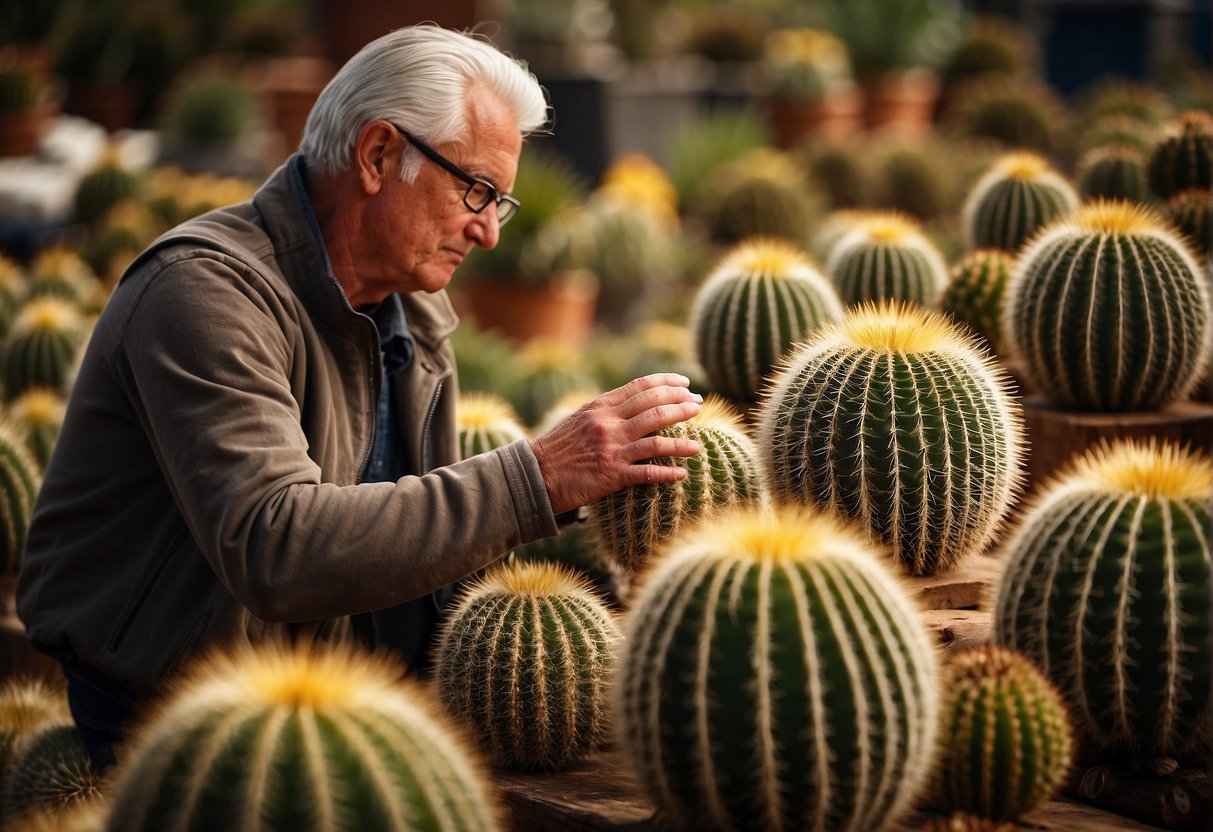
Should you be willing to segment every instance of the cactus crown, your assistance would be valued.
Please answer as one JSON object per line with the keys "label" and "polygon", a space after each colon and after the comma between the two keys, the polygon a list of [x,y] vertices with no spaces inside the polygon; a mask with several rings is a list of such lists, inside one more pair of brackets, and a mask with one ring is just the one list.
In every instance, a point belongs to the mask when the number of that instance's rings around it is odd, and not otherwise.
{"label": "cactus crown", "polygon": [[831,514],[814,510],[806,506],[783,505],[777,510],[757,505],[740,505],[723,514],[703,522],[676,539],[679,557],[688,559],[706,557],[748,558],[758,563],[801,563],[855,551],[870,551],[875,544],[860,532]]}
{"label": "cactus crown", "polygon": [[1043,156],[1035,153],[1021,151],[1004,155],[995,164],[993,169],[1005,177],[1029,181],[1034,181],[1051,170],[1050,166]]}
{"label": "cactus crown", "polygon": [[974,348],[972,342],[960,329],[943,315],[926,310],[914,304],[886,302],[880,304],[866,303],[854,308],[848,316],[837,323],[836,332],[843,338],[861,348],[884,353],[907,354],[930,352],[949,354]]}
{"label": "cactus crown", "polygon": [[1027,667],[1031,666],[1022,656],[1004,647],[988,644],[983,644],[957,652],[948,662],[949,669],[959,683],[979,683],[1017,676]]}
{"label": "cactus crown", "polygon": [[482,578],[468,588],[466,597],[471,600],[494,595],[503,595],[527,597],[543,597],[557,595],[597,598],[578,574],[561,564],[541,561],[516,561],[493,568]]}
{"label": "cactus crown", "polygon": [[1147,235],[1172,234],[1171,230],[1163,219],[1152,209],[1142,204],[1123,200],[1097,200],[1081,207],[1070,218],[1073,226],[1079,229],[1100,234]]}
{"label": "cactus crown", "polygon": [[82,323],[80,314],[75,305],[62,297],[48,295],[34,298],[22,306],[14,323],[14,331],[53,332],[77,329]]}
{"label": "cactus crown", "polygon": [[863,229],[870,240],[891,244],[900,244],[913,237],[919,236],[917,223],[908,217],[893,213],[875,213],[865,222],[860,222],[858,227]]}
{"label": "cactus crown", "polygon": [[61,423],[66,409],[66,403],[62,395],[50,388],[30,388],[20,395],[12,404],[10,409],[14,418],[23,423],[38,425]]}
{"label": "cactus crown", "polygon": [[534,372],[549,368],[564,368],[570,361],[570,350],[569,346],[553,339],[545,338],[536,338],[527,343],[518,356],[519,362],[525,372]]}
{"label": "cactus crown", "polygon": [[1110,444],[1104,442],[1090,453],[1082,455],[1070,468],[1070,476],[1091,488],[1148,497],[1178,500],[1193,499],[1213,499],[1213,466],[1204,454],[1152,438],[1148,440],[1123,440]]}
{"label": "cactus crown", "polygon": [[810,258],[796,246],[786,240],[768,237],[754,237],[743,242],[722,260],[717,268],[718,271],[741,271],[764,277],[781,278],[802,270],[817,268]]}
{"label": "cactus crown", "polygon": [[512,425],[518,425],[518,417],[512,405],[506,400],[498,395],[480,392],[472,392],[461,395],[456,407],[457,424],[462,428],[488,428],[508,422]]}
{"label": "cactus crown", "polygon": [[66,699],[63,695],[39,679],[27,678],[15,678],[9,680],[0,691],[0,734],[28,734],[48,722],[65,722],[71,719]]}
{"label": "cactus crown", "polygon": [[698,413],[685,421],[689,423],[704,427],[745,434],[747,430],[744,421],[738,411],[722,398],[713,394],[708,394],[705,398]]}

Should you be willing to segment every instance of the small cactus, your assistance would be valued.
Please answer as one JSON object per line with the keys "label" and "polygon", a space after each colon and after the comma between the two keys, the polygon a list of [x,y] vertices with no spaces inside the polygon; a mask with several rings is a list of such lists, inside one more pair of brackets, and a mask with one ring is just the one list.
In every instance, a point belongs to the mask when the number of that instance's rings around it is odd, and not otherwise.
{"label": "small cactus", "polygon": [[1149,199],[1149,190],[1146,179],[1146,160],[1142,153],[1129,145],[1121,144],[1113,144],[1088,151],[1082,155],[1077,164],[1076,182],[1083,199],[1110,198],[1144,202]]}
{"label": "small cactus", "polygon": [[66,400],[63,395],[50,388],[29,388],[12,402],[5,417],[18,433],[24,436],[27,445],[40,470],[45,471],[65,418]]}
{"label": "small cactus", "polygon": [[41,679],[21,676],[9,678],[0,690],[0,782],[2,782],[13,758],[29,739],[40,730],[51,725],[71,724],[72,720],[66,696],[62,690],[54,688]]}
{"label": "small cactus", "polygon": [[956,96],[944,119],[946,129],[962,136],[996,141],[1009,150],[1018,149],[1053,156],[1061,150],[1068,133],[1070,118],[1069,109],[1057,91],[1048,84],[1025,77],[991,76],[957,87]]}
{"label": "small cactus", "polygon": [[824,328],[790,356],[761,403],[756,441],[773,498],[814,503],[851,517],[889,546],[911,575],[924,575],[948,570],[971,552],[981,551],[996,535],[1010,502],[1018,493],[1022,452],[1020,404],[1009,394],[1009,379],[970,338],[943,316],[905,305],[862,306],[840,321]]}
{"label": "small cactus", "polygon": [[78,353],[85,340],[86,322],[71,301],[58,297],[46,296],[27,301],[18,312],[11,329],[1,346],[4,396],[10,402],[32,387],[48,387],[65,392]]}
{"label": "small cactus", "polygon": [[1000,354],[1004,351],[1001,324],[1005,287],[1014,263],[1013,256],[999,248],[973,250],[952,267],[948,284],[940,302],[941,309],[968,326],[985,340],[993,353]]}
{"label": "small cactus", "polygon": [[1067,180],[1049,166],[1044,158],[1033,153],[1017,152],[1003,156],[977,181],[968,194],[962,212],[967,241],[970,248],[999,248],[1013,253],[1045,223],[1076,208],[1080,198]]}
{"label": "small cactus", "polygon": [[344,649],[300,645],[295,647],[243,647],[230,656],[216,655],[196,663],[127,745],[112,793],[108,832],[148,832],[169,829],[255,829],[276,832],[318,830],[417,829],[477,832],[500,829],[500,814],[474,750],[424,689],[401,681],[402,668],[382,655],[363,654]]}
{"label": "small cactus", "polygon": [[526,438],[526,431],[509,402],[499,396],[481,393],[462,394],[456,408],[456,420],[460,458],[466,459]]}
{"label": "small cactus", "polygon": [[684,466],[688,472],[684,479],[670,483],[632,485],[598,499],[590,506],[590,523],[604,553],[627,573],[639,573],[658,547],[674,536],[680,528],[710,513],[739,502],[760,502],[764,496],[759,478],[756,452],[735,410],[717,397],[709,395],[698,414],[685,421],[662,429],[659,435],[697,440],[703,446],[699,454],[685,459],[657,458],[654,463]]}
{"label": "small cactus", "polygon": [[1134,763],[1192,753],[1197,760],[1213,751],[1213,622],[1213,468],[1207,456],[1151,439],[1103,444],[1082,455],[1038,493],[1005,546],[1005,570],[999,582],[994,615],[993,642],[1019,651],[1041,668],[1066,697],[1077,728],[1097,750],[1131,753]]}
{"label": "small cactus", "polygon": [[938,249],[922,232],[917,222],[907,216],[895,213],[873,212],[869,219],[850,231],[837,242],[826,265],[826,270],[844,304],[850,306],[866,301],[893,300],[913,301],[927,307],[934,307],[947,282],[947,267]]}
{"label": "small cactus", "polygon": [[826,322],[842,316],[843,308],[832,285],[797,247],[783,241],[758,237],[736,247],[719,263],[700,288],[691,309],[689,326],[693,336],[697,357],[713,390],[733,399],[752,400],[769,373],[788,348]]}
{"label": "small cactus", "polygon": [[942,710],[938,790],[943,807],[998,820],[1015,818],[1033,810],[1052,797],[1063,783],[1073,760],[1072,727],[1065,703],[1056,689],[1027,658],[1001,647],[981,645],[954,654],[944,668],[943,687],[947,700]]}
{"label": "small cactus", "polygon": [[10,762],[0,803],[3,817],[11,818],[34,809],[63,809],[80,802],[95,800],[101,796],[102,776],[94,767],[74,723],[46,726],[28,739]]}
{"label": "small cactus", "polygon": [[103,304],[102,295],[106,295],[106,290],[89,264],[78,251],[61,246],[52,246],[39,252],[31,262],[30,277],[25,302],[48,295],[69,300],[82,311],[98,311]]}
{"label": "small cactus", "polygon": [[535,339],[526,344],[519,355],[519,378],[511,393],[510,401],[526,426],[534,426],[551,406],[563,395],[569,392],[596,388],[596,383],[590,372],[583,368],[579,351],[556,341],[544,339]]}
{"label": "small cactus", "polygon": [[438,649],[437,680],[442,699],[456,718],[472,726],[481,743],[500,767],[525,770],[556,770],[566,768],[599,745],[607,732],[607,679],[613,667],[618,628],[603,602],[565,567],[539,563],[516,563],[497,567],[467,589],[441,632]]}
{"label": "small cactus", "polygon": [[1210,204],[1213,198],[1209,189],[1192,188],[1178,192],[1168,199],[1163,208],[1163,212],[1173,225],[1186,236],[1196,254],[1207,258],[1211,252],[1211,233]]}
{"label": "small cactus", "polygon": [[734,245],[752,236],[777,237],[799,245],[804,243],[806,234],[819,210],[816,192],[803,178],[801,171],[784,153],[770,149],[755,150],[716,171],[708,182],[708,192],[697,206],[702,209],[711,239],[720,245]]}
{"label": "small cactus", "polygon": [[1062,406],[1095,411],[1153,411],[1185,396],[1198,381],[1207,362],[1213,317],[1206,277],[1180,237],[1146,207],[1129,203],[1099,200],[1049,225],[1022,250],[1006,290],[1003,327],[1012,355],[1017,358],[1031,387]]}
{"label": "small cactus", "polygon": [[33,458],[23,438],[9,425],[0,423],[0,494],[4,495],[0,502],[0,575],[15,575],[20,567],[25,545],[25,540],[39,485],[37,463]]}
{"label": "small cactus", "polygon": [[925,784],[934,749],[939,694],[936,652],[908,595],[858,533],[829,515],[784,505],[774,510],[737,506],[676,539],[648,577],[626,619],[615,711],[619,741],[634,775],[656,805],[679,828],[796,830],[880,830],[897,822]]}
{"label": "small cactus", "polygon": [[1213,185],[1213,115],[1199,111],[1186,111],[1168,126],[1155,143],[1148,161],[1148,177],[1151,190],[1161,199],[1166,200],[1178,192],[1190,188],[1210,189]]}
{"label": "small cactus", "polygon": [[80,180],[73,199],[73,218],[80,223],[92,223],[100,219],[110,208],[123,201],[135,197],[140,187],[140,177],[122,165],[116,153],[111,152],[104,157],[100,163]]}

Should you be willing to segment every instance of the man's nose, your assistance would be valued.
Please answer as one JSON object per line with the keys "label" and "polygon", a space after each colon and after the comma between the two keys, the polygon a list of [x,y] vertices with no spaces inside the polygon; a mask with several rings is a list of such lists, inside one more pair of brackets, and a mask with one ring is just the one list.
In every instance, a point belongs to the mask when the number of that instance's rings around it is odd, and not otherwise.
{"label": "man's nose", "polygon": [[484,210],[474,216],[467,229],[467,235],[477,245],[487,250],[495,247],[499,241],[500,231],[500,225],[495,207],[491,205]]}

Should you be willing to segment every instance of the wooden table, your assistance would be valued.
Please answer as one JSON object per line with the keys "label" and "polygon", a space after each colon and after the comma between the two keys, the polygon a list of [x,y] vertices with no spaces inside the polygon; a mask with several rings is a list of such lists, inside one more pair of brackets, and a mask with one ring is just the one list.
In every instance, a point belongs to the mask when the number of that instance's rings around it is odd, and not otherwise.
{"label": "wooden table", "polygon": [[[496,780],[503,791],[512,817],[512,829],[518,832],[636,832],[663,829],[653,807],[628,772],[619,754],[609,749],[590,757],[571,771],[542,774],[497,773]],[[1166,829],[1209,829],[1209,784],[1185,778],[1146,780],[1123,770],[1077,766],[1078,774],[1065,796],[1052,801],[1019,821],[1021,828],[1054,832],[1117,832]],[[957,569],[943,575],[903,580],[924,607],[924,621],[947,653],[989,640],[994,589],[1002,568],[997,551],[971,557]],[[903,832],[919,829],[932,815],[923,810],[902,823]],[[1188,805],[1188,817],[1177,819],[1167,806],[1176,801]]]}

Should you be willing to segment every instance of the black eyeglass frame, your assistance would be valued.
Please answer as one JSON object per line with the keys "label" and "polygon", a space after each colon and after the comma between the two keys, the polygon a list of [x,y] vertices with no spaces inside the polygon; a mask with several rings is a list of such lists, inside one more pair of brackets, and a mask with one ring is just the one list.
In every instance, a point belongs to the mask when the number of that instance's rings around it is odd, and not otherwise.
{"label": "black eyeglass frame", "polygon": [[[472,176],[423,142],[398,126],[389,122],[393,128],[408,142],[414,146],[432,161],[468,185],[463,197],[463,202],[468,209],[477,214],[481,213],[491,204],[496,204],[498,224],[502,228],[515,215],[520,205],[519,200],[508,194],[501,194],[493,184],[484,179]],[[478,205],[472,201],[473,192],[479,186],[486,188],[484,200]]]}

